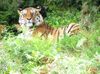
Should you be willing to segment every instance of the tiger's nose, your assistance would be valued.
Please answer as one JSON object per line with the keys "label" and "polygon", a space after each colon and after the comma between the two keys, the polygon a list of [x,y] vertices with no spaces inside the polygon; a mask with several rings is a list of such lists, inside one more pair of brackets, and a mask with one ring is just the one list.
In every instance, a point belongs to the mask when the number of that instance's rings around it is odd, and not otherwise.
{"label": "tiger's nose", "polygon": [[31,20],[31,18],[27,18],[27,20]]}
{"label": "tiger's nose", "polygon": [[33,22],[33,25],[35,25],[35,22]]}

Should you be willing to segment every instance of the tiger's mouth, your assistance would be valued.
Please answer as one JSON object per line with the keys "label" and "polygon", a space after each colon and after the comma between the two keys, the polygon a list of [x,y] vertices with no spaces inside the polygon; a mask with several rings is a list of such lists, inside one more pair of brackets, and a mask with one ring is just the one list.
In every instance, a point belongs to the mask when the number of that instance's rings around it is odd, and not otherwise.
{"label": "tiger's mouth", "polygon": [[34,23],[33,22],[29,22],[25,25],[30,29],[32,29],[34,25]]}
{"label": "tiger's mouth", "polygon": [[29,27],[33,26],[33,21],[31,19],[26,21],[26,26]]}
{"label": "tiger's mouth", "polygon": [[25,25],[29,28],[32,28],[33,27],[33,23],[31,22],[30,22]]}

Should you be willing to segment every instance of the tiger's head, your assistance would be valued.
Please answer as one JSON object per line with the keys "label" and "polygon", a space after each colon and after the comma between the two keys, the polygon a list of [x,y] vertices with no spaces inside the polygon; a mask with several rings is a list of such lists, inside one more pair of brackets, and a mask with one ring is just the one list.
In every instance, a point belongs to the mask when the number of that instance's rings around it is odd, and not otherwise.
{"label": "tiger's head", "polygon": [[29,27],[29,28],[33,26],[33,22],[34,23],[37,25],[40,24],[38,23],[43,21],[43,18],[41,21],[38,19],[42,18],[42,16],[39,12],[42,10],[40,9],[35,8],[31,7],[27,7],[29,8],[26,8],[22,10],[18,10],[19,18],[19,23],[23,28],[23,26],[28,27]]}
{"label": "tiger's head", "polygon": [[44,20],[42,16],[39,11],[37,11],[34,16],[34,18],[33,22],[35,26],[39,26],[40,25],[44,22]]}

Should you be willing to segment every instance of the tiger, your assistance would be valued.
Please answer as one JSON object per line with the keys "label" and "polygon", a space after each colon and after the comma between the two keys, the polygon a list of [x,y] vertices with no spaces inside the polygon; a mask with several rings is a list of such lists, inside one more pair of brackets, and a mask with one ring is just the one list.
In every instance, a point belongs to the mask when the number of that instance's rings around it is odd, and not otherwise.
{"label": "tiger", "polygon": [[[79,24],[75,23],[71,23],[67,26],[60,27],[58,28],[54,28],[50,26],[46,23],[45,22],[41,14],[40,15],[40,11],[41,9],[32,8],[28,7],[30,8],[25,8],[24,10],[20,11],[20,14],[23,14],[21,15],[19,15],[19,23],[22,24],[23,24],[23,20],[24,21],[24,25],[26,25],[26,26],[30,23],[32,24],[33,22],[35,26],[35,29],[30,31],[32,32],[31,35],[32,36],[40,35],[39,36],[39,37],[52,38],[50,39],[56,40],[65,36],[66,34],[66,36],[70,36],[78,33],[80,29],[80,28]],[[28,19],[30,18],[30,20]],[[28,21],[32,21],[30,22]]]}
{"label": "tiger", "polygon": [[18,21],[21,27],[24,28],[24,27],[31,28],[33,25],[33,21],[36,14],[35,13],[40,11],[40,9],[38,9],[31,7],[27,7],[29,8],[26,8],[22,10],[21,7],[19,10],[18,8],[19,20]]}
{"label": "tiger", "polygon": [[36,17],[34,19],[34,23],[36,27],[34,31],[33,32],[33,36],[39,34],[41,35],[39,36],[45,36],[43,37],[49,38],[49,37],[53,39],[53,40],[56,39],[56,40],[60,38],[63,38],[65,35],[70,36],[76,34],[80,31],[80,27],[79,24],[75,23],[71,23],[67,26],[60,27],[58,28],[54,28],[50,26],[46,23],[45,22],[43,19],[44,18],[40,16],[42,15],[38,12],[34,13],[36,14]]}
{"label": "tiger", "polygon": [[[37,15],[35,14],[36,12],[40,12],[41,10],[40,8],[33,8],[33,7],[28,7],[28,8],[22,9],[21,8],[16,11],[18,12],[19,15],[19,20],[18,20],[19,25],[15,25],[17,27],[17,30],[21,30],[23,32],[20,35],[23,36],[23,37],[27,35],[28,36],[28,34],[32,34],[32,29],[31,28],[33,27],[34,21],[33,20],[34,20],[34,17]],[[41,22],[40,23],[38,21],[37,24],[40,24],[43,21],[43,19],[41,19]],[[42,15],[40,15],[40,18],[42,18]],[[27,34],[27,33],[29,33]],[[36,22],[36,21],[35,22]],[[31,33],[30,33],[31,32]]]}
{"label": "tiger", "polygon": [[49,38],[53,40],[57,40],[63,38],[65,37],[63,36],[71,36],[78,33],[79,29],[79,25],[75,23],[72,23],[68,25],[70,26],[66,26],[58,28],[54,28],[50,26],[47,25],[49,24],[43,23],[41,25],[37,26],[36,27],[32,34],[33,36],[38,35],[41,37]]}

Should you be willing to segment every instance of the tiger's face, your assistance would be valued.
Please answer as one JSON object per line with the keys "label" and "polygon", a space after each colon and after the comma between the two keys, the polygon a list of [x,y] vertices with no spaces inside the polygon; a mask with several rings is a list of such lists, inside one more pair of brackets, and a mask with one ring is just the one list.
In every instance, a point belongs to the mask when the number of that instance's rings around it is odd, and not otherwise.
{"label": "tiger's face", "polygon": [[[37,14],[40,10],[41,9],[31,8],[33,7],[30,7],[26,8],[22,10],[18,10],[19,16],[19,24],[23,27],[24,26],[28,27],[32,27],[33,25],[33,23],[37,23],[36,19],[39,19],[35,17],[37,16]],[[40,17],[41,17],[41,16],[40,15]]]}
{"label": "tiger's face", "polygon": [[41,14],[37,11],[35,16],[34,19],[35,17],[34,22],[35,26],[37,26],[41,25],[44,21],[44,20]]}

